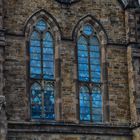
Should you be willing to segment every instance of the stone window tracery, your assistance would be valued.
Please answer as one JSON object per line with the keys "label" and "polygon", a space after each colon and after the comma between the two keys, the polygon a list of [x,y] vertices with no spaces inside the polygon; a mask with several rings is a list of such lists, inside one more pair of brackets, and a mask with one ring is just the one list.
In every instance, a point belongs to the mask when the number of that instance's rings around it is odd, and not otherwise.
{"label": "stone window tracery", "polygon": [[93,28],[90,24],[85,24],[82,29],[82,30],[79,35],[77,43],[77,47],[78,65],[78,75],[79,91],[79,95],[80,115],[80,121],[86,121],[98,123],[96,122],[102,122],[102,100],[101,85],[102,87],[101,80],[101,63],[100,48],[100,44],[97,37],[95,32]]}
{"label": "stone window tracery", "polygon": [[40,19],[35,25],[32,32],[30,37],[29,48],[29,54],[30,62],[29,60],[30,72],[30,82],[32,83],[30,89],[31,114],[31,118],[34,119],[44,119],[51,120],[55,119],[54,106],[54,83],[55,79],[54,70],[54,46],[53,37],[50,30],[49,25],[42,19]]}

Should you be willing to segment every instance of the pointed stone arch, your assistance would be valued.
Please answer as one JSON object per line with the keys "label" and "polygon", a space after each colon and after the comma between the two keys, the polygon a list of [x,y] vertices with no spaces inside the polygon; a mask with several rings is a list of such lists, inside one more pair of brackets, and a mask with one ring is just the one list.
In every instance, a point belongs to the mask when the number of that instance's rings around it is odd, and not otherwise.
{"label": "pointed stone arch", "polygon": [[26,21],[24,27],[24,33],[27,38],[29,37],[29,35],[32,31],[33,26],[38,20],[42,18],[43,19],[49,24],[51,29],[52,29],[52,33],[53,31],[55,38],[56,36],[55,40],[61,40],[62,33],[60,29],[59,25],[55,18],[49,13],[45,10],[43,9],[37,11],[29,17]]}
{"label": "pointed stone arch", "polygon": [[79,31],[84,24],[89,23],[94,27],[95,32],[96,32],[99,39],[102,45],[103,44],[107,44],[108,42],[108,37],[106,32],[104,28],[100,22],[95,18],[91,15],[87,15],[85,16],[79,20],[74,28],[72,35],[72,37],[75,41],[77,39],[77,35]]}

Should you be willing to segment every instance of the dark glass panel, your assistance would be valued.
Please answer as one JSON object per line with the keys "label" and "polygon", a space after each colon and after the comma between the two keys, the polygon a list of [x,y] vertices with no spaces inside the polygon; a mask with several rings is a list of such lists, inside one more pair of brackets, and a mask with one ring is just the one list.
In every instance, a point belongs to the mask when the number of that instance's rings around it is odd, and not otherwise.
{"label": "dark glass panel", "polygon": [[78,49],[78,56],[83,58],[87,57],[86,58],[88,57],[88,52],[86,51],[79,51]]}
{"label": "dark glass panel", "polygon": [[48,31],[45,35],[44,39],[43,40],[43,71],[44,79],[54,79],[54,55],[53,40],[52,36]]}
{"label": "dark glass panel", "polygon": [[53,61],[54,57],[53,55],[48,54],[44,54],[43,56],[43,60],[46,61]]}
{"label": "dark glass panel", "polygon": [[30,47],[30,53],[38,53],[36,54],[41,53],[41,48],[37,47]]}
{"label": "dark glass panel", "polygon": [[96,123],[101,123],[102,121],[102,115],[93,115],[92,118],[93,122]]}
{"label": "dark glass panel", "polygon": [[92,118],[94,122],[102,122],[102,99],[101,90],[98,88],[93,88],[92,95]]}
{"label": "dark glass panel", "polygon": [[80,90],[80,120],[83,121],[90,121],[90,98],[89,91],[87,87],[81,87]]}
{"label": "dark glass panel", "polygon": [[93,34],[93,29],[91,25],[84,25],[83,29],[83,33],[89,36],[92,34]]}
{"label": "dark glass panel", "polygon": [[89,49],[90,47],[90,51],[99,52],[100,52],[99,46],[94,45],[90,45]]}
{"label": "dark glass panel", "polygon": [[30,71],[31,70],[30,72],[36,74],[41,74],[41,68],[35,67],[31,67]]}
{"label": "dark glass panel", "polygon": [[78,57],[78,61],[80,64],[83,63],[88,64],[88,58],[86,57]]}
{"label": "dark glass panel", "polygon": [[82,44],[78,44],[78,50],[81,51],[88,51],[87,47],[87,43],[86,45]]}
{"label": "dark glass panel", "polygon": [[[47,44],[51,43],[51,45],[53,42],[53,38],[50,32],[46,32],[45,36],[43,40],[44,47],[48,47],[50,46],[44,45]],[[50,47],[54,47],[52,45]]]}
{"label": "dark glass panel", "polygon": [[31,36],[30,43],[30,77],[33,78],[39,79],[41,76],[40,77],[41,73],[41,54],[40,41],[39,34],[35,31],[34,31]]}
{"label": "dark glass panel", "polygon": [[100,53],[98,52],[90,51],[90,57],[94,59],[95,57],[95,59],[99,59],[100,61]]}
{"label": "dark glass panel", "polygon": [[43,53],[45,54],[49,54],[53,55],[53,50],[54,52],[53,48],[43,48]]}
{"label": "dark glass panel", "polygon": [[78,70],[79,80],[82,81],[88,81],[89,79],[89,73],[88,60],[88,56],[87,43],[86,39],[82,36],[80,36],[78,42]]}
{"label": "dark glass panel", "polygon": [[33,67],[39,67],[40,69],[41,65],[41,61],[35,60],[30,60],[30,66]]}
{"label": "dark glass panel", "polygon": [[95,46],[99,46],[99,42],[97,38],[98,37],[94,37],[90,38],[90,45],[93,46],[94,45]]}
{"label": "dark glass panel", "polygon": [[54,111],[54,89],[52,85],[48,84],[47,85],[46,83],[45,87],[44,91],[45,89],[44,94],[44,104],[45,118],[51,120],[55,118]]}
{"label": "dark glass panel", "polygon": [[43,71],[44,79],[48,79],[53,80],[54,78],[54,72],[52,67],[52,69],[50,68],[43,68]]}
{"label": "dark glass panel", "polygon": [[41,54],[40,53],[36,54],[38,53],[30,53],[30,59],[33,60],[31,59],[36,60],[41,60]]}
{"label": "dark glass panel", "polygon": [[46,22],[42,19],[38,21],[36,25],[36,28],[41,31],[42,31],[46,30],[47,26]]}
{"label": "dark glass panel", "polygon": [[31,88],[31,110],[32,118],[34,119],[38,119],[42,117],[42,114],[41,116],[42,112],[42,101],[41,88],[39,84],[35,83],[34,83]]}
{"label": "dark glass panel", "polygon": [[88,44],[86,38],[84,36],[80,36],[78,40],[78,45],[88,46],[86,45]]}

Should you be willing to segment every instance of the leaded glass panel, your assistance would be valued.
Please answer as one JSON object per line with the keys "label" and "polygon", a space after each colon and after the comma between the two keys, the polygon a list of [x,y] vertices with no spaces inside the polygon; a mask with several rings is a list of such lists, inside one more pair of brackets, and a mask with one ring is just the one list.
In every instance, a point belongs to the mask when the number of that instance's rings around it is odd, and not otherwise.
{"label": "leaded glass panel", "polygon": [[31,88],[31,110],[32,118],[34,119],[38,119],[42,117],[42,99],[41,88],[39,84],[38,83],[34,83]]}
{"label": "leaded glass panel", "polygon": [[89,66],[88,61],[88,52],[87,43],[86,39],[82,36],[81,35],[78,41],[78,66],[79,80],[82,81],[88,81],[89,80],[89,76],[88,71],[89,71],[89,67],[88,64]]}
{"label": "leaded glass panel", "polygon": [[90,100],[89,91],[87,87],[81,87],[80,90],[80,120],[85,121],[90,121]]}
{"label": "leaded glass panel", "polygon": [[41,78],[41,52],[40,43],[40,39],[39,34],[35,31],[34,31],[31,36],[30,43],[30,76],[31,78],[35,78],[37,79]]}
{"label": "leaded glass panel", "polygon": [[47,32],[43,40],[43,77],[46,79],[54,79],[54,55],[53,40],[51,34],[48,32]]}
{"label": "leaded glass panel", "polygon": [[92,95],[92,116],[93,122],[102,122],[102,101],[101,90],[98,88],[93,88]]}
{"label": "leaded glass panel", "polygon": [[99,88],[95,88],[96,86],[100,87],[101,85],[101,64],[100,47],[98,39],[95,34],[93,28],[90,24],[86,24],[83,28],[83,31],[78,39],[77,44],[78,64],[78,79],[80,84],[82,83],[85,85],[87,85],[87,87],[83,86],[79,86],[80,88],[79,92],[80,100],[80,120],[83,121],[101,122],[102,120],[102,106],[101,91]]}
{"label": "leaded glass panel", "polygon": [[[50,83],[50,80],[54,85],[54,47],[53,38],[50,31],[49,33],[49,31],[47,23],[42,19],[40,19],[35,26],[34,30],[31,35],[30,40],[30,46],[29,50],[30,58],[30,81],[34,83],[31,87],[30,89],[31,91],[31,111],[32,119],[41,119],[52,120],[55,118],[54,111],[54,87],[50,84],[44,84],[46,83]],[[40,85],[38,84],[39,82],[40,84]]]}
{"label": "leaded glass panel", "polygon": [[52,85],[48,84],[45,86],[44,95],[44,104],[45,118],[50,120],[54,119],[55,115],[54,117],[54,89]]}
{"label": "leaded glass panel", "polygon": [[46,30],[47,26],[45,21],[41,19],[41,20],[38,21],[36,25],[36,27],[39,31],[43,31]]}
{"label": "leaded glass panel", "polygon": [[83,30],[84,34],[88,35],[89,36],[93,33],[93,29],[91,25],[84,25]]}

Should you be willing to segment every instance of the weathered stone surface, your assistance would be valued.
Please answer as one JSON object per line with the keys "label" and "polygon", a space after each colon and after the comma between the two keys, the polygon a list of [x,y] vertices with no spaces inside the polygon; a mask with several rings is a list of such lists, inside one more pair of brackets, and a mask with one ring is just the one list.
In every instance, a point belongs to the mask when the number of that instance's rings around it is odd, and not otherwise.
{"label": "weathered stone surface", "polygon": [[[140,123],[140,44],[140,10],[134,7],[123,9],[117,0],[82,0],[71,5],[63,5],[54,0],[0,0],[0,95],[4,95],[7,101],[6,110],[9,124],[7,136],[8,140],[86,140],[139,140],[139,128],[134,130],[132,139],[132,131],[134,127],[131,126]],[[34,121],[35,126],[30,125],[26,126],[22,124],[31,123],[30,114],[30,89],[28,77],[29,67],[28,65],[29,57],[28,51],[29,37],[33,26],[40,17],[45,18],[48,22],[53,31],[55,48],[55,86],[56,90],[55,94],[55,108],[56,120],[53,122],[46,122]],[[89,123],[88,127],[86,122],[81,123],[79,119],[79,97],[78,90],[77,57],[76,47],[77,39],[77,35],[80,31],[82,25],[89,22],[93,24],[95,32],[99,38],[101,50],[101,56],[103,100],[103,121],[100,129],[93,123]],[[5,110],[3,108],[0,117],[0,130],[1,134],[0,140],[5,140],[6,132],[7,131],[6,124]],[[18,124],[10,125],[14,122],[21,123],[21,125]],[[62,125],[61,130],[56,124]],[[65,129],[66,134],[62,133]],[[109,125],[112,129],[108,129]]]}

